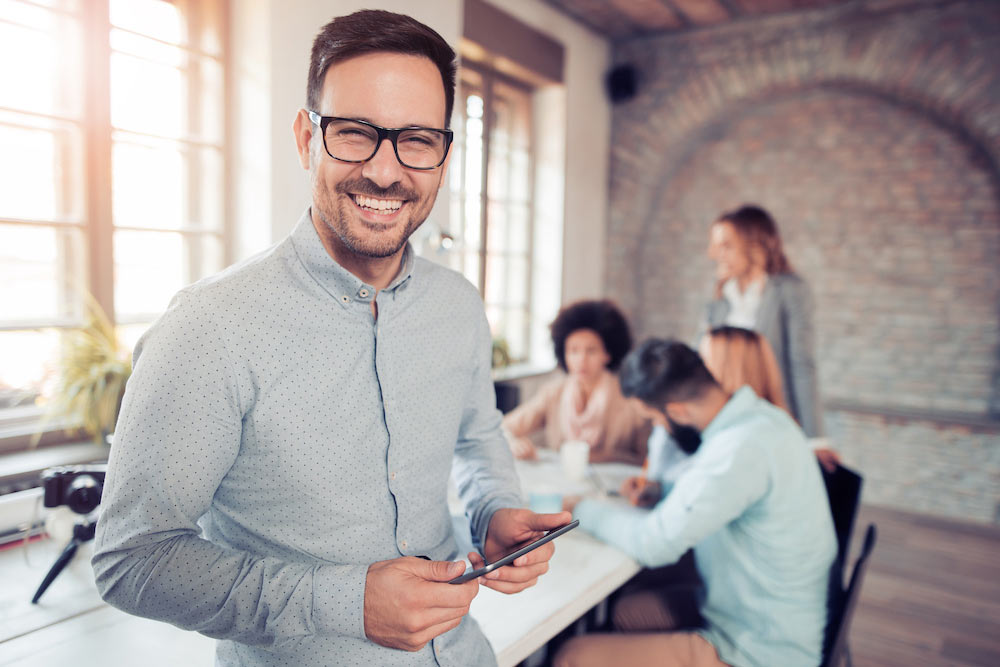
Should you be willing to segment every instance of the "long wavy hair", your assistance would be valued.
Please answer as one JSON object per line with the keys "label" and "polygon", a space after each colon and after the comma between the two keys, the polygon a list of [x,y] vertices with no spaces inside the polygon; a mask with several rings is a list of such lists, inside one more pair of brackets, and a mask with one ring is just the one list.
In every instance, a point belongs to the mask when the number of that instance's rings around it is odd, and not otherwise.
{"label": "long wavy hair", "polygon": [[774,354],[767,340],[755,331],[733,326],[720,326],[711,330],[701,342],[700,351],[706,366],[725,391],[732,393],[744,385],[748,385],[762,398],[787,411],[788,407],[784,398],[782,377]]}
{"label": "long wavy hair", "polygon": [[[784,252],[782,241],[775,221],[765,209],[755,205],[744,205],[736,209],[723,213],[712,225],[727,223],[731,225],[742,240],[751,254],[755,249],[762,253],[765,271],[768,275],[792,273],[793,269]],[[721,282],[717,287],[717,294],[721,296]]]}

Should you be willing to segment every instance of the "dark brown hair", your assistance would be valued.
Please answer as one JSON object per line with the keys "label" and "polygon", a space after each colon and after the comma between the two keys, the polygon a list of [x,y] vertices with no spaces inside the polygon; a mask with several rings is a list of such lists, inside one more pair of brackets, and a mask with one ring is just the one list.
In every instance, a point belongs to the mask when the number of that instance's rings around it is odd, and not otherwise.
{"label": "dark brown hair", "polygon": [[426,57],[432,61],[441,73],[446,103],[444,127],[449,127],[454,100],[456,71],[455,52],[436,31],[408,16],[381,10],[362,10],[352,14],[335,18],[325,25],[314,40],[311,55],[307,87],[307,108],[317,111],[326,73],[331,65],[362,55],[379,52],[399,53]]}
{"label": "dark brown hair", "polygon": [[757,246],[764,252],[764,269],[768,275],[787,273],[792,273],[793,269],[784,253],[782,242],[775,221],[765,209],[754,205],[745,205],[733,210],[722,214],[714,224],[725,223],[731,224],[737,233],[749,247]]}
{"label": "dark brown hair", "polygon": [[566,372],[565,353],[565,343],[567,338],[576,331],[585,329],[593,331],[599,336],[610,359],[607,365],[608,370],[615,370],[632,347],[632,338],[628,324],[624,316],[615,304],[609,300],[585,300],[570,304],[562,308],[550,326],[555,355],[561,368]]}

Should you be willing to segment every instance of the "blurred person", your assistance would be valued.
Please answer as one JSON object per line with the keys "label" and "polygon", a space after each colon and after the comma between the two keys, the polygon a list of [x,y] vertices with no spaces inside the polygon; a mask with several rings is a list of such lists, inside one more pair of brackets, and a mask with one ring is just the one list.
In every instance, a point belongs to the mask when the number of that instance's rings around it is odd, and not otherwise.
{"label": "blurred person", "polygon": [[615,461],[641,464],[646,457],[646,444],[652,427],[649,412],[640,402],[623,396],[615,372],[631,347],[632,339],[627,321],[615,304],[607,300],[583,300],[564,306],[550,326],[555,355],[559,366],[566,373],[544,386],[530,399],[506,415],[503,421],[513,453],[518,459],[533,459],[537,457],[536,447],[530,436],[541,430],[546,448],[557,450],[567,441],[582,440],[590,444],[590,460],[594,462]]}
{"label": "blurred person", "polygon": [[491,337],[479,293],[461,275],[415,256],[408,237],[424,222],[443,183],[452,139],[448,126],[454,97],[455,53],[435,31],[409,17],[382,11],[362,11],[330,21],[313,41],[305,108],[298,111],[293,128],[301,165],[309,172],[313,200],[288,237],[267,251],[182,290],[137,345],[109,463],[92,564],[103,599],[127,612],[164,621],[217,638],[216,665],[338,664],[463,666],[496,664],[491,646],[467,611],[481,584],[509,594],[531,586],[547,570],[551,543],[480,579],[454,586],[446,582],[464,572],[447,503],[447,483],[453,469],[478,552],[467,554],[475,567],[569,520],[568,513],[539,515],[522,508],[519,485],[502,431],[491,378]]}
{"label": "blurred person", "polygon": [[[725,391],[733,393],[746,384],[760,397],[787,412],[780,370],[767,340],[757,332],[744,328],[725,325],[711,330],[702,337],[699,346],[699,353],[706,366]],[[687,429],[677,426],[677,436],[672,435],[667,425],[656,425],[649,441],[650,455],[646,478],[632,477],[625,482],[621,492],[634,504],[649,506],[658,501],[664,491],[663,484],[673,484],[690,464],[689,456],[698,446],[697,438]],[[825,446],[825,439],[818,439],[821,445],[813,449],[820,464],[828,471],[832,471],[840,462],[839,454]]]}
{"label": "blurred person", "polygon": [[650,339],[624,360],[621,381],[624,395],[638,397],[676,426],[692,429],[701,439],[691,465],[656,508],[645,510],[593,499],[568,499],[566,504],[587,531],[624,551],[648,568],[671,564],[692,547],[705,592],[691,608],[680,608],[650,593],[629,611],[615,610],[615,616],[626,620],[630,614],[655,622],[638,633],[604,633],[573,638],[561,648],[554,662],[557,667],[600,665],[769,667],[777,665],[819,665],[825,628],[828,576],[836,555],[837,545],[822,478],[801,430],[788,413],[757,396],[748,385],[731,392],[724,390],[693,349],[676,341]]}
{"label": "blurred person", "polygon": [[821,408],[818,397],[813,326],[813,300],[807,283],[796,273],[785,255],[776,223],[767,211],[757,206],[747,205],[721,215],[711,226],[708,255],[715,262],[717,282],[714,299],[706,307],[705,328],[729,325],[755,330],[768,340],[782,373],[785,405],[808,436],[815,438],[823,435]]}

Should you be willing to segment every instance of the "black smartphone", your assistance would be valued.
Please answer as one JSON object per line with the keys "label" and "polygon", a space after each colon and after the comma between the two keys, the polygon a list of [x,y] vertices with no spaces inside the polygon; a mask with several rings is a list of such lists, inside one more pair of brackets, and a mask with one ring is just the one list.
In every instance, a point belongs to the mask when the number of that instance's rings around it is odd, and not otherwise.
{"label": "black smartphone", "polygon": [[463,574],[449,581],[450,584],[460,584],[481,576],[501,567],[508,565],[521,556],[572,530],[579,525],[579,520],[573,520],[572,522],[548,532],[540,538],[524,546],[520,547],[504,556],[478,569],[470,569]]}

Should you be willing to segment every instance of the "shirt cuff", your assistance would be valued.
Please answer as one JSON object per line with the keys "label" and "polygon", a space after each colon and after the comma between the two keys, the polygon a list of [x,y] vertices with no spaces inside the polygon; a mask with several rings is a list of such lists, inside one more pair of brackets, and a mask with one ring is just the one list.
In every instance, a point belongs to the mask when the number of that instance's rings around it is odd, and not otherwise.
{"label": "shirt cuff", "polygon": [[323,565],[316,568],[313,581],[313,622],[317,635],[336,635],[367,639],[364,627],[364,598],[368,565]]}

